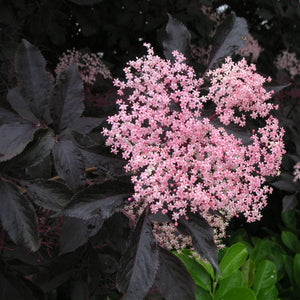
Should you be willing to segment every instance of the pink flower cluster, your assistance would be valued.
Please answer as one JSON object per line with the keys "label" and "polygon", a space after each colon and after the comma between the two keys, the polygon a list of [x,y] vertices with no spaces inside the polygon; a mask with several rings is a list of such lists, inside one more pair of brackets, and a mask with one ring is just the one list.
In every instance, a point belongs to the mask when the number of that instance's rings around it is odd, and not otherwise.
{"label": "pink flower cluster", "polygon": [[291,76],[292,80],[296,75],[299,75],[300,73],[300,61],[297,59],[296,54],[297,53],[293,52],[284,51],[279,55],[278,55],[275,61],[275,64],[278,69],[283,69],[287,71]]}
{"label": "pink flower cluster", "polygon": [[[173,54],[176,59],[175,64],[154,55],[152,48],[147,43],[148,55],[129,62],[125,69],[126,81],[115,80],[115,85],[119,88],[118,113],[108,118],[111,129],[104,129],[103,133],[107,138],[107,145],[111,146],[112,152],[117,153],[120,149],[124,159],[128,160],[126,171],[131,172],[135,192],[132,200],[140,206],[149,204],[153,214],[160,211],[164,214],[170,212],[175,225],[180,217],[185,216],[188,210],[200,214],[209,221],[212,226],[223,235],[228,220],[239,214],[244,214],[249,222],[261,219],[261,209],[267,204],[267,196],[273,189],[264,185],[266,176],[273,176],[277,175],[284,152],[283,137],[283,129],[279,127],[278,120],[270,116],[267,120],[265,126],[252,133],[252,144],[245,146],[241,140],[220,127],[215,127],[209,119],[203,116],[204,102],[213,101],[217,106],[216,111],[224,125],[233,122],[244,126],[246,121],[244,115],[236,116],[234,110],[241,112],[250,112],[250,116],[254,118],[258,116],[266,117],[274,106],[265,102],[272,96],[263,89],[265,79],[256,73],[254,65],[248,66],[245,59],[236,64],[228,58],[221,68],[208,72],[212,80],[208,95],[200,95],[205,80],[196,78],[193,68],[184,63],[186,57],[174,50]],[[211,211],[218,211],[220,215],[212,215]],[[125,97],[124,89],[131,94]]]}
{"label": "pink flower cluster", "polygon": [[238,49],[237,54],[242,55],[240,56],[251,57],[251,62],[256,62],[260,54],[263,50],[263,49],[259,44],[257,40],[255,40],[249,33],[247,41],[244,47]]}
{"label": "pink flower cluster", "polygon": [[82,54],[81,52],[74,50],[67,50],[60,59],[58,64],[55,70],[57,77],[62,72],[74,62],[76,62],[83,81],[87,84],[93,85],[95,83],[97,75],[101,75],[105,78],[112,79],[109,69],[105,65],[97,54],[93,53],[89,54],[88,53]]}

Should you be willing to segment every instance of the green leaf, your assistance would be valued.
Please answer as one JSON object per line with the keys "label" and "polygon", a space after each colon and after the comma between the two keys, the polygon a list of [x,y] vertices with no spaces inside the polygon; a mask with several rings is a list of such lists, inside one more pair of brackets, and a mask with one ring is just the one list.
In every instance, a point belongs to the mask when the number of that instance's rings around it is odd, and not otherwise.
{"label": "green leaf", "polygon": [[281,217],[284,224],[288,229],[293,231],[297,229],[297,223],[296,212],[293,208],[293,210],[284,210],[286,211],[282,212]]}
{"label": "green leaf", "polygon": [[300,253],[297,253],[294,258],[293,267],[295,281],[298,287],[300,288]]}
{"label": "green leaf", "polygon": [[[20,86],[20,93],[23,97],[25,101],[29,104],[30,109],[35,116],[39,119],[43,119],[47,124],[51,123],[51,118],[50,118],[48,102],[47,103],[48,96],[52,83],[52,78],[50,74],[45,71],[46,62],[41,53],[38,49],[27,41],[22,39],[22,43],[19,46],[17,51],[15,60],[15,64],[17,75],[18,82]],[[14,109],[16,110],[16,106]]]}
{"label": "green leaf", "polygon": [[243,287],[239,287],[231,289],[221,298],[224,300],[256,300],[256,297],[254,293],[251,289]]}
{"label": "green leaf", "polygon": [[211,289],[211,283],[210,274],[206,272],[206,271],[195,259],[190,257],[192,255],[191,251],[187,249],[182,249],[183,254],[174,253],[181,259],[181,260],[187,268],[189,272],[193,278],[196,284],[208,291],[212,290]]}
{"label": "green leaf", "polygon": [[266,288],[270,287],[276,283],[277,279],[277,275],[276,268],[273,262],[272,262],[268,260],[264,260],[258,264],[254,282],[253,287],[254,292],[258,295],[259,291]]}
{"label": "green leaf", "polygon": [[212,300],[212,298],[210,294],[205,290],[202,288],[198,286],[196,286],[196,300]]}
{"label": "green leaf", "polygon": [[293,233],[289,231],[282,231],[281,236],[282,241],[285,246],[292,251],[296,253],[299,252],[300,252],[300,242],[297,236]]}
{"label": "green leaf", "polygon": [[181,261],[173,254],[169,251],[163,248],[159,248],[159,268],[156,279],[155,284],[160,291],[164,296],[166,300],[180,299],[195,300],[195,293],[196,285],[187,269]]}
{"label": "green leaf", "polygon": [[268,258],[271,252],[271,249],[269,243],[265,240],[258,239],[256,243],[255,242],[255,246],[250,255],[250,259],[256,264]]}
{"label": "green leaf", "polygon": [[245,245],[241,243],[237,243],[233,245],[226,251],[226,252],[220,263],[220,268],[222,276],[222,280],[223,279],[229,276],[243,265],[247,258],[248,254],[248,253],[247,249]]}
{"label": "green leaf", "polygon": [[230,290],[234,288],[241,287],[243,287],[244,282],[244,278],[242,272],[238,270],[237,270],[229,276],[219,281],[219,286],[215,294],[214,300],[221,300],[226,293]]}
{"label": "green leaf", "polygon": [[290,282],[291,282],[292,286],[296,286],[294,285],[296,284],[293,272],[293,258],[291,256],[287,255],[283,255],[283,257],[284,267],[287,274]]}
{"label": "green leaf", "polygon": [[71,200],[73,194],[64,184],[55,181],[41,180],[31,182],[27,181],[22,183],[31,199],[38,205],[46,209],[54,211],[61,211]]}
{"label": "green leaf", "polygon": [[0,162],[6,161],[14,157],[22,152],[29,143],[33,140],[34,134],[38,129],[38,128],[27,122],[20,119],[20,121],[12,123],[4,124],[0,126]]}
{"label": "green leaf", "polygon": [[250,257],[245,263],[242,268],[242,271],[244,278],[245,285],[250,288],[252,285],[254,281],[255,276],[255,272],[256,268],[255,264]]}
{"label": "green leaf", "polygon": [[257,296],[257,300],[272,300],[277,299],[278,293],[278,292],[275,285],[272,286],[264,289],[261,289],[258,295]]}
{"label": "green leaf", "polygon": [[19,245],[22,245],[28,248],[32,251],[37,251],[40,245],[38,234],[37,223],[37,219],[34,208],[30,201],[22,195],[20,190],[17,186],[13,184],[8,182],[4,182],[0,180],[0,217],[3,228],[7,231],[12,241]]}
{"label": "green leaf", "polygon": [[210,276],[214,281],[215,275],[214,268],[212,266],[209,262],[201,258],[200,259],[199,261],[198,261],[200,265],[202,265],[205,270],[210,274]]}

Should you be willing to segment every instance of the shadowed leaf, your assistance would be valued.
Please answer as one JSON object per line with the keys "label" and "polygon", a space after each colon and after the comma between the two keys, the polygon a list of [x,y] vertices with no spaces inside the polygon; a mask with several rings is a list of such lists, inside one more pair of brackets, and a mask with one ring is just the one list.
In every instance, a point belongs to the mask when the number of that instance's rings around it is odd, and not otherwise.
{"label": "shadowed leaf", "polygon": [[84,134],[86,134],[90,132],[93,129],[99,126],[102,122],[106,120],[106,118],[98,118],[86,117],[82,117],[78,120],[75,120],[70,126],[70,128],[74,131]]}
{"label": "shadowed leaf", "polygon": [[213,47],[210,54],[210,58],[209,69],[213,69],[218,63],[224,60],[227,56],[231,56],[231,54],[237,50],[245,45],[249,33],[248,32],[247,21],[243,18],[236,17],[234,13],[228,16],[227,16],[223,23],[218,26],[213,43]]}
{"label": "shadowed leaf", "polygon": [[0,126],[0,161],[6,161],[12,158],[21,153],[29,142],[33,140],[34,134],[38,129],[38,128],[27,122],[20,119],[19,121],[12,123],[4,124]]}
{"label": "shadowed leaf", "polygon": [[80,150],[69,140],[61,140],[53,146],[53,152],[54,164],[58,174],[66,183],[72,190],[76,190],[81,187],[85,184],[85,172],[83,159],[82,159]]}
{"label": "shadowed leaf", "polygon": [[178,20],[174,18],[169,14],[169,20],[166,27],[166,31],[167,35],[166,39],[164,39],[163,43],[164,53],[165,57],[170,60],[174,60],[174,57],[172,53],[175,49],[176,50],[181,53],[188,59],[189,55],[191,35],[190,33],[184,24],[183,24]]}
{"label": "shadowed leaf", "polygon": [[38,205],[46,209],[54,211],[61,211],[71,200],[73,193],[63,184],[59,182],[44,180],[38,180],[33,182],[25,181],[23,183],[23,185],[26,189],[28,194],[33,201]]}
{"label": "shadowed leaf", "polygon": [[89,219],[94,216],[100,215],[104,219],[108,218],[120,210],[124,203],[124,199],[128,198],[129,194],[106,195],[102,185],[94,185],[77,193],[73,198],[70,204],[62,211],[55,216],[67,216],[80,218],[85,219]]}
{"label": "shadowed leaf", "polygon": [[72,2],[79,5],[87,5],[85,6],[94,5],[102,2],[102,0],[69,0]]}
{"label": "shadowed leaf", "polygon": [[83,101],[84,97],[83,88],[83,84],[81,79],[80,74],[75,63],[74,63],[59,75],[58,79],[51,92],[49,102],[51,109],[51,115],[53,119],[53,123],[55,130],[59,133],[63,132],[66,129],[74,122],[80,122],[79,119],[84,109],[84,105]]}
{"label": "shadowed leaf", "polygon": [[152,232],[151,224],[148,218],[148,209],[146,209],[141,216],[137,224],[132,236],[128,247],[124,253],[120,261],[120,269],[117,275],[117,289],[125,294],[123,299],[134,300],[143,299],[146,295],[154,283],[159,263],[158,252],[156,241]]}
{"label": "shadowed leaf", "polygon": [[194,281],[185,266],[175,255],[168,251],[163,248],[159,248],[159,268],[156,279],[155,283],[158,288],[162,293],[166,300],[180,299],[184,299],[188,300],[191,299],[195,299],[195,292],[196,286]]}
{"label": "shadowed leaf", "polygon": [[47,124],[51,123],[51,118],[50,118],[48,102],[47,101],[52,82],[52,78],[50,74],[45,71],[46,62],[38,48],[37,48],[24,39],[20,44],[17,51],[15,60],[15,64],[17,75],[18,82],[20,86],[20,92],[24,99],[28,104],[33,114],[39,119],[43,119]]}
{"label": "shadowed leaf", "polygon": [[79,247],[83,245],[87,242],[89,238],[93,236],[99,231],[103,224],[103,220],[100,216],[96,216],[86,220],[81,220],[83,219],[69,217],[65,218],[60,238],[60,251],[59,255],[74,251]]}
{"label": "shadowed leaf", "polygon": [[37,223],[37,219],[34,208],[28,199],[23,196],[20,191],[15,185],[8,182],[0,181],[0,214],[1,222],[3,227],[8,233],[13,242],[19,245],[23,245],[28,248],[32,251],[37,251],[40,245],[40,242],[38,236]]}
{"label": "shadowed leaf", "polygon": [[185,219],[185,217],[181,217],[178,221],[179,224],[183,226],[183,229],[180,225],[178,228],[181,232],[182,230],[185,235],[186,231],[192,236],[193,246],[198,253],[199,253],[202,258],[206,259],[213,265],[216,270],[220,273],[218,262],[218,250],[216,245],[214,241],[214,233],[212,228],[204,218],[198,214],[188,213],[188,220]]}

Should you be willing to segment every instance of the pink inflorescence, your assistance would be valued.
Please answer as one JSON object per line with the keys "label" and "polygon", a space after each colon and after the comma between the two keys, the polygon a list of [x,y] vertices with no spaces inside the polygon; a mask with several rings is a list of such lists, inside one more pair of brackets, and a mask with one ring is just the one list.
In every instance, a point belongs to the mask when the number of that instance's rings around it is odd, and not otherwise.
{"label": "pink inflorescence", "polygon": [[[224,128],[214,126],[211,121],[202,114],[204,103],[210,100],[216,103],[216,113],[224,124],[234,123],[245,125],[245,115],[235,116],[235,108],[240,112],[250,112],[251,117],[266,117],[274,106],[265,102],[272,96],[263,89],[264,78],[256,73],[254,65],[248,66],[245,60],[235,64],[229,57],[222,67],[208,73],[211,79],[211,86],[207,95],[200,95],[204,79],[197,79],[193,68],[184,63],[186,57],[174,50],[173,54],[176,59],[174,63],[154,55],[153,49],[147,44],[148,53],[145,57],[130,61],[125,69],[126,81],[115,80],[115,85],[119,88],[118,113],[108,118],[111,129],[104,129],[103,133],[107,138],[107,143],[114,153],[121,151],[124,159],[128,160],[126,171],[131,172],[135,192],[131,201],[141,206],[149,205],[153,214],[160,211],[164,214],[170,212],[176,227],[179,217],[186,217],[187,211],[199,213],[208,220],[218,233],[224,234],[227,223],[233,216],[244,214],[248,221],[252,222],[261,218],[261,210],[266,204],[268,194],[272,192],[271,188],[264,185],[266,176],[276,176],[279,170],[284,149],[282,138],[284,131],[278,124],[278,120],[271,116],[267,120],[265,126],[253,132],[251,145],[244,145],[240,139],[227,133]],[[218,211],[220,215],[212,215],[211,211]],[[129,97],[123,97],[125,88]]]}

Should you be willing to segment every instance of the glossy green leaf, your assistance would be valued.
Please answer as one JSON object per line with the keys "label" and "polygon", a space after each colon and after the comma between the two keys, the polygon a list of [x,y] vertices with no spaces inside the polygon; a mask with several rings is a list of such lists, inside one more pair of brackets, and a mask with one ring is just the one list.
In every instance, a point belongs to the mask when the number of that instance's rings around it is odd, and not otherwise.
{"label": "glossy green leaf", "polygon": [[293,267],[295,281],[298,287],[300,288],[300,253],[297,253],[294,258]]}
{"label": "glossy green leaf", "polygon": [[253,287],[253,289],[256,294],[257,295],[261,289],[264,289],[270,287],[276,283],[277,279],[277,275],[276,268],[273,262],[272,262],[268,260],[264,260],[258,264],[254,282]]}
{"label": "glossy green leaf", "polygon": [[184,264],[193,278],[196,284],[208,291],[212,290],[211,289],[211,281],[210,276],[206,271],[195,259],[190,257],[191,255],[191,251],[187,249],[183,249],[185,250],[182,250],[183,254],[177,254],[175,253],[181,260]]}
{"label": "glossy green leaf", "polygon": [[229,276],[224,279],[219,281],[219,287],[216,292],[214,299],[215,300],[221,300],[226,293],[230,290],[234,288],[241,287],[243,287],[244,281],[243,273],[241,271],[237,270]]}
{"label": "glossy green leaf", "polygon": [[245,286],[249,287],[249,289],[252,285],[254,281],[255,276],[255,272],[256,268],[255,263],[249,258],[245,263],[242,268],[242,272],[244,277]]}
{"label": "glossy green leaf", "polygon": [[255,244],[255,246],[253,250],[250,255],[250,259],[256,264],[268,258],[271,252],[270,246],[267,241],[259,239],[258,239]]}
{"label": "glossy green leaf", "polygon": [[300,242],[297,236],[293,233],[289,231],[282,231],[281,236],[282,241],[286,247],[290,249],[291,251],[296,252],[294,253],[300,252]]}
{"label": "glossy green leaf", "polygon": [[241,243],[237,243],[233,245],[226,251],[226,252],[220,263],[220,268],[222,276],[222,280],[223,279],[229,276],[234,272],[240,268],[246,260],[248,255],[248,252],[245,245]]}
{"label": "glossy green leaf", "polygon": [[244,287],[239,287],[231,289],[224,295],[225,296],[221,299],[226,300],[256,300],[256,298],[255,294],[251,289]]}

